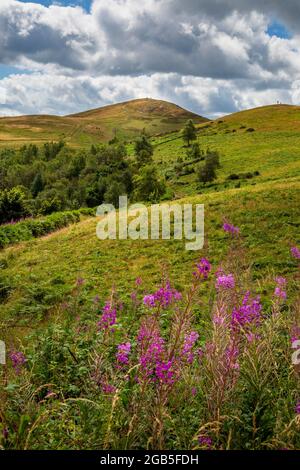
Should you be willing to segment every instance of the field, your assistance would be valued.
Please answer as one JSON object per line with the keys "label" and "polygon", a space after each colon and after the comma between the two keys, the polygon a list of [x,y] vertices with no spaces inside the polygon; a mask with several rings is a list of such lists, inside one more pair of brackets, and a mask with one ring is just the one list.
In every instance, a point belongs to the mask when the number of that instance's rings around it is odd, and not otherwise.
{"label": "field", "polygon": [[[149,130],[154,151],[154,161],[161,175],[167,175],[168,190],[177,203],[205,204],[205,244],[200,253],[185,250],[184,241],[126,240],[97,240],[96,233],[97,218],[83,215],[80,222],[43,237],[13,245],[0,251],[0,292],[6,292],[0,299],[0,335],[13,353],[9,366],[2,375],[3,385],[0,408],[0,429],[3,435],[0,448],[101,449],[299,449],[300,405],[299,374],[291,359],[291,340],[299,339],[299,260],[291,248],[300,245],[300,107],[274,106],[242,112],[213,121],[197,123],[197,138],[201,148],[220,151],[220,165],[215,182],[204,185],[197,182],[194,170],[182,175],[175,172],[178,162],[193,167],[186,157],[186,147],[178,130],[188,116],[181,113],[168,123],[155,106]],[[117,117],[110,118],[114,108],[108,108],[102,122],[105,129],[102,138],[87,130],[99,116],[95,111],[67,118],[54,118],[41,133],[42,119],[36,129],[20,130],[20,142],[31,141],[34,131],[39,142],[64,136],[71,145],[84,146],[112,136]],[[126,108],[117,110],[119,135],[131,138],[148,121],[143,117],[128,118]],[[0,135],[15,145],[18,131],[5,130],[0,119]],[[219,285],[220,269],[234,278],[234,285]],[[224,231],[223,225],[226,221],[239,228],[238,236]],[[127,141],[129,156],[133,159],[133,144]],[[206,273],[204,260],[209,260],[209,267]],[[81,128],[72,123],[79,119]],[[238,175],[238,179],[229,179],[230,175]]]}

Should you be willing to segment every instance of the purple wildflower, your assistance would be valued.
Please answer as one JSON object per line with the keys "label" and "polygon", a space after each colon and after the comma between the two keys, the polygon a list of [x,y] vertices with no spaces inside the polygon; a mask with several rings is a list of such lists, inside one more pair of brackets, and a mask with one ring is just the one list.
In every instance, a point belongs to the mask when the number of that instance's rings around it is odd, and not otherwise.
{"label": "purple wildflower", "polygon": [[131,344],[132,343],[129,342],[125,343],[118,345],[118,351],[116,355],[117,362],[123,364],[128,364],[129,360],[128,361],[128,356],[131,350]]}
{"label": "purple wildflower", "polygon": [[156,300],[154,295],[150,294],[149,294],[145,296],[144,295],[143,301],[145,305],[152,308],[155,307],[156,303]]}
{"label": "purple wildflower", "polygon": [[255,334],[251,332],[247,333],[246,332],[246,337],[248,342],[251,343],[255,341],[255,340],[259,338],[258,335]]}
{"label": "purple wildflower", "polygon": [[99,328],[102,329],[106,330],[115,325],[116,321],[116,308],[111,305],[110,303],[106,303],[103,309],[101,318],[99,322],[98,323]]}
{"label": "purple wildflower", "polygon": [[226,348],[225,353],[225,361],[226,369],[227,371],[232,370],[239,370],[240,366],[238,360],[239,352],[238,348],[232,341],[229,346]]}
{"label": "purple wildflower", "polygon": [[21,371],[22,366],[26,363],[26,359],[25,355],[21,352],[17,351],[12,351],[9,356],[12,362],[13,367],[17,375],[18,374],[19,375]]}
{"label": "purple wildflower", "polygon": [[111,394],[115,393],[116,389],[113,385],[110,385],[110,384],[106,382],[102,382],[101,385],[101,386],[103,393],[107,394]]}
{"label": "purple wildflower", "polygon": [[203,348],[199,347],[201,348],[198,348],[196,352],[198,359],[199,363],[201,363],[203,359],[205,353],[204,352]]}
{"label": "purple wildflower", "polygon": [[280,286],[283,287],[285,286],[287,282],[285,278],[280,276],[279,276],[275,278],[276,283]]}
{"label": "purple wildflower", "polygon": [[159,328],[154,318],[147,318],[141,325],[137,340],[139,345],[140,353],[139,360],[142,373],[145,379],[156,380],[156,370],[158,366],[158,373],[161,374],[162,372],[160,365],[162,363],[165,351],[164,345],[165,345],[164,339],[160,335]]}
{"label": "purple wildflower", "polygon": [[284,301],[287,297],[286,290],[285,292],[284,288],[286,284],[286,279],[282,277],[277,277],[276,280],[276,284],[277,284],[274,291],[274,296],[283,299]]}
{"label": "purple wildflower", "polygon": [[298,400],[295,407],[295,412],[296,414],[300,415],[300,400]]}
{"label": "purple wildflower", "polygon": [[192,350],[199,337],[198,333],[194,331],[193,331],[188,334],[185,335],[184,340],[181,356],[186,359],[188,363],[192,363],[194,359],[194,355]]}
{"label": "purple wildflower", "polygon": [[220,312],[217,312],[219,313],[213,315],[213,323],[216,325],[220,325],[220,326],[225,324],[226,320],[226,319],[225,315]]}
{"label": "purple wildflower", "polygon": [[299,260],[300,258],[300,251],[298,247],[297,246],[293,246],[291,249],[291,253],[292,257]]}
{"label": "purple wildflower", "polygon": [[225,232],[230,233],[233,235],[237,235],[239,233],[240,229],[229,223],[225,221],[223,225],[223,229]]}
{"label": "purple wildflower", "polygon": [[166,285],[157,290],[154,294],[149,294],[143,297],[143,303],[148,307],[153,308],[157,306],[161,306],[166,309],[171,303],[181,300],[182,294],[175,289],[171,288],[169,282],[167,282]]}
{"label": "purple wildflower", "polygon": [[155,371],[156,375],[160,382],[170,385],[174,383],[176,378],[175,376],[174,365],[174,361],[170,360],[169,360],[165,362],[163,361],[158,361],[156,365]]}
{"label": "purple wildflower", "polygon": [[250,292],[248,291],[245,295],[242,301],[242,305],[239,307],[234,309],[232,313],[232,323],[233,327],[243,327],[252,324],[259,324],[261,317],[261,312],[262,308],[259,297],[254,298],[250,300]]}
{"label": "purple wildflower", "polygon": [[211,265],[209,261],[205,258],[202,258],[196,266],[196,270],[197,269],[193,274],[196,278],[200,278],[207,279],[209,273],[211,269]]}
{"label": "purple wildflower", "polygon": [[205,447],[207,449],[211,449],[213,443],[211,438],[205,435],[199,435],[198,438],[199,445],[202,447]]}
{"label": "purple wildflower", "polygon": [[294,325],[292,326],[291,335],[291,343],[293,344],[294,342],[299,340],[300,338],[300,327],[298,325]]}
{"label": "purple wildflower", "polygon": [[85,282],[83,278],[81,278],[81,277],[77,279],[76,284],[78,287],[82,286],[84,283]]}
{"label": "purple wildflower", "polygon": [[287,295],[285,291],[281,290],[281,288],[277,286],[274,291],[274,296],[280,298],[284,300],[287,298]]}
{"label": "purple wildflower", "polygon": [[235,280],[233,274],[227,274],[229,275],[221,274],[217,277],[216,282],[216,289],[225,289],[225,290],[229,289],[233,289],[235,286]]}
{"label": "purple wildflower", "polygon": [[136,286],[140,286],[142,283],[142,278],[141,277],[137,277],[135,282]]}

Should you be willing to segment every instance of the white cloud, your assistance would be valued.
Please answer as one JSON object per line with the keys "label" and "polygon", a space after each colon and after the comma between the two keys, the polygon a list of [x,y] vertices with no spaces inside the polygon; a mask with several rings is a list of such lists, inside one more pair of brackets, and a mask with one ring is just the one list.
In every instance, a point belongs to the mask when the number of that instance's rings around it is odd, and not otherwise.
{"label": "white cloud", "polygon": [[[219,80],[174,74],[161,74],[143,75],[135,77],[114,76],[113,81],[110,76],[92,77],[88,75],[69,77],[62,75],[45,75],[36,73],[31,75],[15,75],[4,79],[0,81],[0,115],[34,114],[39,110],[46,114],[70,114],[78,111],[135,98],[150,97],[163,99],[174,102],[191,110],[210,117],[215,117],[244,108],[271,104],[277,101],[292,102],[299,96],[300,81],[292,92],[278,89],[268,90],[257,90],[248,86],[243,81],[227,80]],[[6,90],[3,96],[1,90]]]}
{"label": "white cloud", "polygon": [[[284,9],[280,1],[212,0],[146,0],[94,0],[90,14],[79,7],[66,7],[54,5],[48,8],[37,4],[20,2],[16,0],[0,0],[0,62],[28,69],[32,73],[27,75],[14,75],[0,80],[0,114],[27,113],[48,113],[65,114],[126,99],[148,96],[170,100],[195,111],[211,116],[237,110],[244,107],[268,104],[278,101],[295,102],[299,96],[298,85],[300,78],[300,39],[292,16],[298,11],[297,1],[286,1]],[[271,37],[266,33],[267,26],[273,18],[273,12],[277,12],[296,32],[291,39]]]}

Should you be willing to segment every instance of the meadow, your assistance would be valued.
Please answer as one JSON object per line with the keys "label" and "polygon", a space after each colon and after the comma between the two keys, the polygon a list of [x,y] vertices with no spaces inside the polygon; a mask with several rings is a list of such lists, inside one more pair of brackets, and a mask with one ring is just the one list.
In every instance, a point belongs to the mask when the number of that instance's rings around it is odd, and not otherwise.
{"label": "meadow", "polygon": [[[200,253],[184,250],[185,241],[125,240],[97,240],[96,233],[97,218],[84,211],[76,223],[8,246],[0,251],[0,338],[7,342],[9,358],[7,366],[1,369],[0,446],[7,449],[299,449],[300,407],[299,369],[292,362],[292,342],[300,338],[299,266],[300,246],[299,175],[300,109],[296,107],[274,106],[247,111],[197,125],[197,139],[202,150],[209,148],[220,152],[220,167],[215,181],[202,185],[197,179],[194,164],[187,159],[187,149],[177,128],[168,134],[153,131],[151,140],[154,150],[153,159],[161,177],[166,177],[167,195],[178,203],[205,204],[205,244]],[[131,136],[127,136],[128,161],[132,161],[134,151]],[[185,175],[178,174],[177,164],[192,168]]]}

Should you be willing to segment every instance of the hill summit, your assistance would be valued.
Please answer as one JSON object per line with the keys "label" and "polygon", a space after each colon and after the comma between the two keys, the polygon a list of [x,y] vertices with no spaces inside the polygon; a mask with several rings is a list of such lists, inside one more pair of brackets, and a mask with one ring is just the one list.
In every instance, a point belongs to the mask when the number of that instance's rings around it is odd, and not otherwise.
{"label": "hill summit", "polygon": [[121,139],[131,139],[144,130],[151,136],[179,130],[188,119],[192,119],[195,123],[200,124],[208,120],[175,104],[160,100],[144,98],[106,106],[66,116],[36,115],[0,118],[0,145],[4,146],[13,145],[17,146],[28,143],[41,143],[51,140],[57,140],[62,139],[71,145],[80,147],[107,141],[116,136]]}

